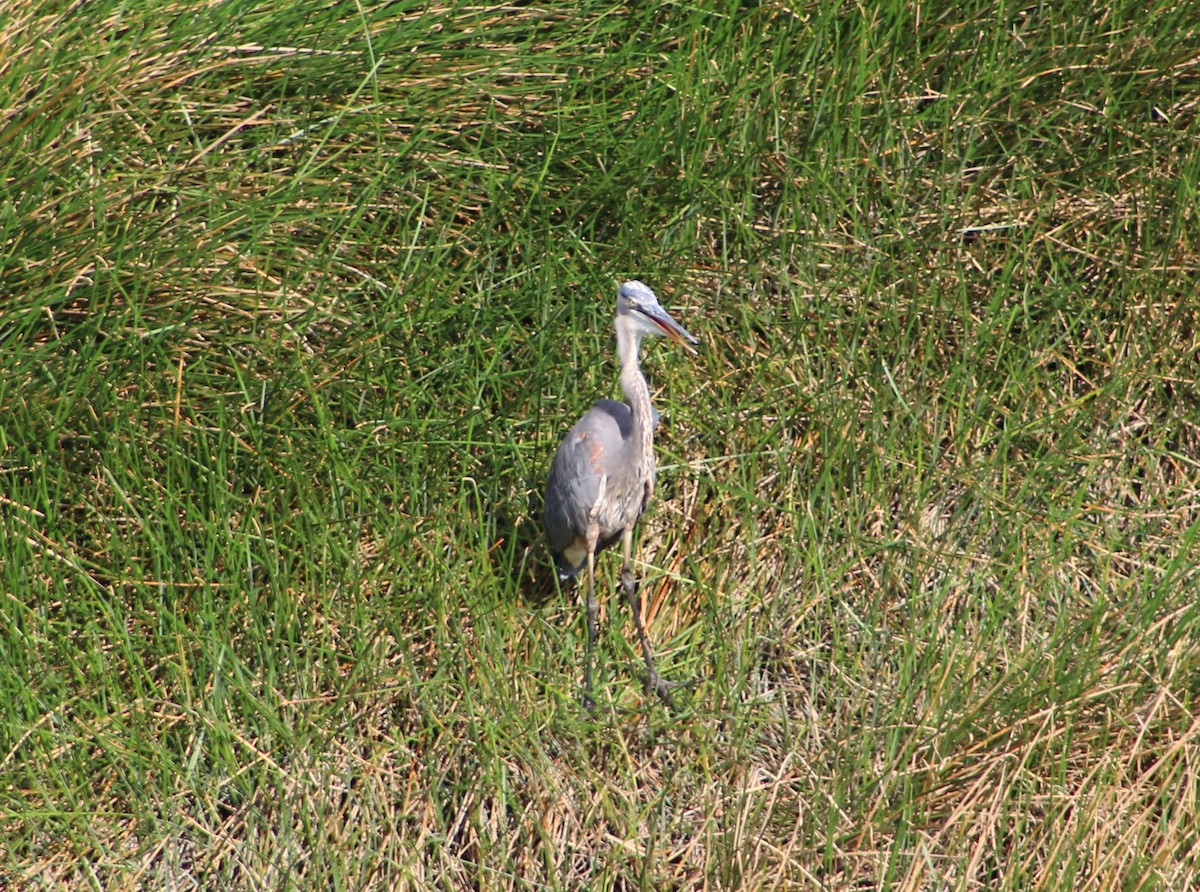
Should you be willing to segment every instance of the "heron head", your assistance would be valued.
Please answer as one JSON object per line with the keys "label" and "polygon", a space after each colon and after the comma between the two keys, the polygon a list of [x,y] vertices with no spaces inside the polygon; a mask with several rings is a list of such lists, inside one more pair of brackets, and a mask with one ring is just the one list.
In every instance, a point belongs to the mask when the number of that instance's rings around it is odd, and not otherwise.
{"label": "heron head", "polygon": [[655,294],[650,288],[640,281],[632,280],[622,284],[619,289],[617,315],[618,319],[627,319],[635,331],[640,335],[664,336],[694,352],[691,344],[697,343],[697,339],[667,313],[660,305]]}

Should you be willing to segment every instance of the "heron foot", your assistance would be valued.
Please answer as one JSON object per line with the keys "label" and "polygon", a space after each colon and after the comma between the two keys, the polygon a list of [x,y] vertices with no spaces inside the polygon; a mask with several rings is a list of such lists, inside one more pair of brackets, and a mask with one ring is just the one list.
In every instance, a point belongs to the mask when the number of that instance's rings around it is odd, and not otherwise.
{"label": "heron foot", "polygon": [[668,680],[662,677],[655,671],[649,671],[644,684],[645,694],[656,694],[672,712],[679,712],[678,707],[671,692],[681,688],[692,688],[695,684],[695,679],[682,682]]}

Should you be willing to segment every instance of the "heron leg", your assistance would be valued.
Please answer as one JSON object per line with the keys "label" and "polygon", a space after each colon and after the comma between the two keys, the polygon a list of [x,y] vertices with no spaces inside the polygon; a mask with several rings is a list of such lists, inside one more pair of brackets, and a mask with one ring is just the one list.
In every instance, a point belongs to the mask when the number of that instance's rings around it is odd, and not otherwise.
{"label": "heron leg", "polygon": [[670,691],[683,683],[669,682],[660,676],[656,669],[649,640],[641,614],[637,588],[632,572],[632,525],[624,530],[623,543],[624,554],[621,580],[624,591],[632,612],[647,670],[645,689],[647,693],[653,692],[673,711],[678,711]]}
{"label": "heron leg", "polygon": [[584,673],[584,686],[583,705],[590,713],[595,711],[592,677],[593,655],[598,632],[598,603],[595,593],[595,554],[597,533],[595,537],[589,536],[587,560],[587,591],[586,598],[587,620],[587,643]]}
{"label": "heron leg", "polygon": [[588,652],[583,664],[583,706],[589,712],[595,712],[596,702],[592,697],[592,652],[595,651],[596,638],[599,634],[599,627],[600,605],[596,598],[595,551],[588,551]]}

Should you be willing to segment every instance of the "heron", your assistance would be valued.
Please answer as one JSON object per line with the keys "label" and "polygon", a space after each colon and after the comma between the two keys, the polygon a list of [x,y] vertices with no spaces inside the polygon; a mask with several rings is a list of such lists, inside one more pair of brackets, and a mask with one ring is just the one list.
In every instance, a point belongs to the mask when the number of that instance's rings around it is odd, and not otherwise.
{"label": "heron", "polygon": [[639,365],[640,344],[644,336],[663,336],[693,352],[697,339],[663,309],[651,288],[636,280],[619,285],[615,327],[620,368],[619,383],[628,403],[605,399],[597,401],[570,430],[554,455],[546,483],[544,524],[546,536],[562,579],[573,578],[586,569],[587,647],[584,675],[584,706],[594,711],[592,692],[593,654],[598,633],[598,604],[595,592],[595,563],[599,552],[621,540],[623,547],[622,586],[631,608],[647,671],[645,686],[675,710],[670,691],[679,685],[659,677],[641,615],[632,570],[632,542],[635,523],[647,507],[654,490],[656,472],[653,437],[658,418],[651,404],[649,389]]}

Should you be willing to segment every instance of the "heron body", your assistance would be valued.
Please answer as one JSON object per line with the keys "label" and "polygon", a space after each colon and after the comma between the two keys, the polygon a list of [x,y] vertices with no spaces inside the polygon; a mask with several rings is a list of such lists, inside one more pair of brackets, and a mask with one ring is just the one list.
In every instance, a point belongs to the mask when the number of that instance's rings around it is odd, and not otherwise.
{"label": "heron body", "polygon": [[665,336],[686,346],[697,340],[665,312],[651,289],[635,280],[620,286],[615,327],[621,368],[619,381],[628,404],[608,399],[597,401],[569,432],[556,452],[547,478],[544,522],[548,542],[563,579],[575,576],[586,569],[588,589],[588,652],[585,673],[585,703],[591,706],[591,666],[598,612],[594,591],[594,564],[597,553],[619,540],[623,542],[622,582],[632,607],[649,674],[646,684],[670,703],[669,684],[657,677],[637,602],[631,567],[633,526],[650,501],[655,483],[654,431],[658,418],[650,403],[649,388],[639,366],[640,343],[644,336]]}
{"label": "heron body", "polygon": [[631,527],[645,510],[654,487],[655,467],[651,443],[647,465],[629,406],[618,401],[605,399],[597,402],[570,431],[559,448],[547,480],[546,533],[562,579],[574,577],[586,567],[589,529],[595,526],[598,552],[615,543],[627,527]]}

